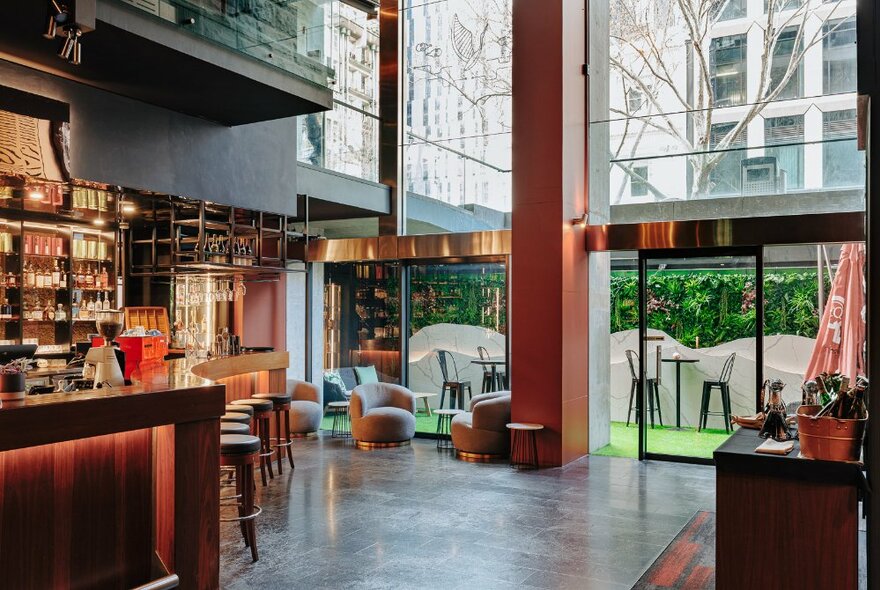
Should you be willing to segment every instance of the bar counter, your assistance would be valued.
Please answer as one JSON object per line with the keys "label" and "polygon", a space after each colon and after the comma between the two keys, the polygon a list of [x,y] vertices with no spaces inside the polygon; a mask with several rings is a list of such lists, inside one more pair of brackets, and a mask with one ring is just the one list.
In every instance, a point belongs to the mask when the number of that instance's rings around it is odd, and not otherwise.
{"label": "bar counter", "polygon": [[802,590],[849,589],[855,590],[858,586],[858,493],[867,487],[860,464],[801,459],[797,440],[792,452],[784,456],[758,454],[753,451],[763,442],[756,430],[740,429],[715,451],[717,528],[716,545],[716,587],[720,590],[770,586]]}
{"label": "bar counter", "polygon": [[132,374],[134,385],[120,388],[30,396],[20,402],[4,402],[0,408],[0,560],[4,588],[133,588],[171,572],[179,576],[181,588],[217,588],[219,584],[219,422],[228,394],[226,385],[205,377],[241,380],[234,398],[249,394],[260,382],[259,371],[270,371],[272,383],[280,380],[287,365],[287,353],[257,353],[190,364],[184,358],[143,367]]}

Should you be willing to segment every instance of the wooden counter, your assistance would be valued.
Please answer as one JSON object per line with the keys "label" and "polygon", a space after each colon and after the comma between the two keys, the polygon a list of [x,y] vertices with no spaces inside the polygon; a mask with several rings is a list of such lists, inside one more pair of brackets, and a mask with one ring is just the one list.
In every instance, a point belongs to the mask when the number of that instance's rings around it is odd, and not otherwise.
{"label": "wooden counter", "polygon": [[858,491],[866,485],[860,466],[856,464],[798,459],[799,443],[788,456],[759,455],[753,451],[762,441],[755,430],[741,429],[715,451],[717,528],[716,541],[716,589],[721,590],[772,586],[776,588],[801,590],[854,589],[858,588]]}
{"label": "wooden counter", "polygon": [[4,402],[0,411],[0,565],[4,588],[132,588],[160,576],[164,570],[178,574],[182,588],[218,588],[219,582],[219,417],[224,411],[224,387],[191,374],[184,361],[170,361],[142,374],[142,382],[132,387],[32,396],[16,403]]}

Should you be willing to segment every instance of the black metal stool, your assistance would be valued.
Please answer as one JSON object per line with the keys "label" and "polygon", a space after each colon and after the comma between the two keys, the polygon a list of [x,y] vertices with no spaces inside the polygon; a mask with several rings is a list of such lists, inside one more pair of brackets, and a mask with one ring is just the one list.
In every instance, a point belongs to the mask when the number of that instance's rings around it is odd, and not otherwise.
{"label": "black metal stool", "polygon": [[[273,404],[273,410],[275,415],[276,427],[275,448],[277,452],[277,457],[276,457],[279,474],[282,474],[282,454],[286,454],[291,469],[295,468],[294,461],[292,455],[292,439],[290,431],[290,410],[292,397],[290,393],[258,393],[254,395],[254,399],[263,399],[270,400]],[[282,419],[283,417],[285,442],[282,442]]]}
{"label": "black metal stool", "polygon": [[252,399],[239,399],[232,402],[233,405],[239,405],[250,406],[254,412],[254,430],[253,434],[261,439],[262,445],[260,453],[260,465],[261,479],[263,486],[267,485],[267,471],[270,479],[274,479],[274,474],[272,466],[271,457],[276,451],[271,448],[270,439],[270,419],[272,414],[273,406],[272,402],[269,400],[250,398]]}
{"label": "black metal stool", "polygon": [[351,438],[350,419],[350,401],[338,401],[336,402],[330,402],[327,406],[333,410],[333,420],[331,434],[331,438]]}
{"label": "black metal stool", "polygon": [[235,481],[236,493],[234,497],[221,498],[225,500],[235,500],[238,507],[238,517],[219,519],[223,522],[239,522],[246,547],[250,548],[253,561],[258,561],[255,524],[254,520],[263,510],[254,503],[254,466],[261,448],[261,441],[258,437],[250,435],[227,434],[220,437],[220,467],[233,467],[235,471]]}
{"label": "black metal stool", "polygon": [[454,449],[451,439],[451,422],[454,416],[465,412],[463,410],[455,409],[441,409],[434,410],[433,413],[438,416],[437,428],[436,432],[437,436],[437,440],[436,445],[438,450]]}

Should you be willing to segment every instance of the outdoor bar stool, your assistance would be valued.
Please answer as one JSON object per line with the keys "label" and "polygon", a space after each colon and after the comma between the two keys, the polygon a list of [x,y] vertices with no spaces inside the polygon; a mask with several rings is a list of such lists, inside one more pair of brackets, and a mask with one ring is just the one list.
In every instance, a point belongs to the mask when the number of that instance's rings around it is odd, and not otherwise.
{"label": "outdoor bar stool", "polygon": [[[272,402],[275,415],[276,426],[275,447],[277,454],[276,458],[279,474],[282,474],[282,454],[286,454],[290,465],[291,469],[295,468],[294,461],[292,455],[292,441],[290,429],[290,413],[292,397],[291,393],[258,393],[253,395],[255,399],[264,399]],[[284,441],[282,444],[282,420],[284,423]]]}
{"label": "outdoor bar stool", "polygon": [[[437,350],[436,355],[443,379],[440,404],[439,408],[443,407],[447,389],[450,394],[450,408],[455,408],[457,399],[458,409],[464,409],[464,397],[466,390],[470,399],[472,397],[471,382],[460,378],[456,362],[451,352],[444,350]],[[454,377],[450,374],[448,365],[451,361]]]}
{"label": "outdoor bar stool", "polygon": [[221,518],[221,522],[238,522],[245,542],[245,546],[250,548],[253,561],[258,561],[255,524],[254,520],[263,510],[254,503],[254,464],[259,456],[262,445],[260,438],[251,435],[225,434],[220,436],[220,467],[232,467],[235,471],[235,496],[220,498],[224,500],[234,500],[238,508],[238,517]]}
{"label": "outdoor bar stool", "polygon": [[[496,369],[493,381],[493,372],[489,366],[483,366],[483,378],[482,382],[481,393],[487,393],[497,391],[502,391],[507,389],[506,382],[506,375],[505,371]],[[482,346],[478,346],[477,349],[480,359],[486,361],[491,359],[487,349]]]}
{"label": "outdoor bar stool", "polygon": [[232,412],[245,413],[252,417],[254,413],[253,409],[249,406],[238,404],[234,404],[230,403],[225,406],[225,412]]}
{"label": "outdoor bar stool", "polygon": [[276,452],[271,447],[269,436],[270,436],[270,420],[272,413],[273,405],[270,400],[251,398],[249,399],[239,399],[232,402],[233,405],[239,405],[248,406],[252,408],[254,412],[254,427],[253,434],[258,437],[262,442],[262,447],[260,453],[260,463],[261,481],[264,486],[268,484],[267,475],[267,469],[269,478],[274,479],[274,474],[271,460],[271,456]]}
{"label": "outdoor bar stool", "polygon": [[[626,350],[625,353],[631,374],[631,389],[629,399],[629,403],[626,426],[629,426],[633,410],[635,410],[635,421],[638,422],[640,415],[640,401],[636,393],[638,389],[638,384],[637,369],[639,362],[639,358],[636,352],[632,350]],[[651,429],[655,426],[654,418],[655,406],[658,414],[660,426],[663,426],[662,417],[662,412],[660,406],[659,388],[657,379],[653,378],[649,378],[646,383],[647,387],[648,407]]]}
{"label": "outdoor bar stool", "polygon": [[[717,381],[704,380],[702,395],[700,416],[698,426],[698,432],[707,427],[707,419],[709,415],[723,415],[724,419],[725,431],[729,433],[731,428],[730,424],[731,406],[729,388],[729,382],[732,372],[736,356],[736,353],[731,353],[725,361],[720,375]],[[712,392],[716,388],[721,392],[722,412],[709,412],[709,406]]]}

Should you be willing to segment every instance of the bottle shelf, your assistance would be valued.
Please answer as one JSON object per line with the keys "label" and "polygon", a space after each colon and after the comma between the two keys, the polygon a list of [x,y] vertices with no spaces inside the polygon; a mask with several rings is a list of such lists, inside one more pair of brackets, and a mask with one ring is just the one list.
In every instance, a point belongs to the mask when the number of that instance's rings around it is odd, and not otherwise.
{"label": "bottle shelf", "polygon": [[0,322],[6,322],[15,321],[17,322],[20,318],[20,316],[15,315],[17,316],[12,316],[4,318],[0,317]]}
{"label": "bottle shelf", "polygon": [[59,255],[48,254],[24,253],[24,256],[29,258],[31,257],[35,258],[48,259],[54,259],[65,260],[71,257],[65,254]]}

